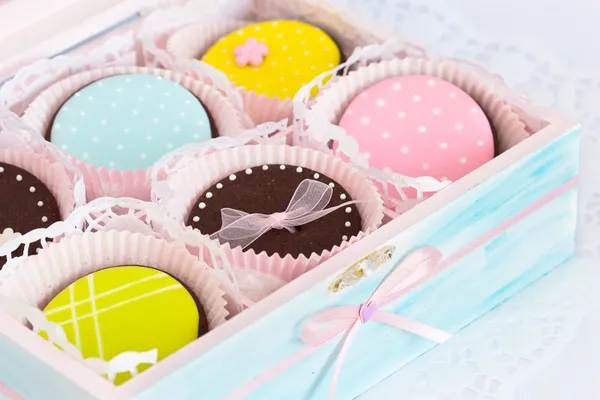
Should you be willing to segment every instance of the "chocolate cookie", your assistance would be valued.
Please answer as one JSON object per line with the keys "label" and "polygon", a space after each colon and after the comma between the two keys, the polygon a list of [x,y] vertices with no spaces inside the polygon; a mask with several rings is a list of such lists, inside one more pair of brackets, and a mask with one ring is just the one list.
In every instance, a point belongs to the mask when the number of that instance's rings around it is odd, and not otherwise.
{"label": "chocolate cookie", "polygon": [[[38,228],[44,228],[61,219],[58,205],[52,193],[40,180],[30,173],[20,168],[10,164],[0,162],[0,185],[4,191],[0,199],[0,245],[16,237]],[[42,246],[36,243],[29,246],[29,255],[35,254],[37,249]],[[6,261],[6,257],[0,257],[0,270]],[[17,256],[22,254],[23,246],[12,254]]]}
{"label": "chocolate cookie", "polygon": [[[352,200],[349,194],[336,182],[321,173],[305,168],[289,165],[262,165],[237,172],[214,184],[195,201],[188,218],[187,225],[200,230],[203,234],[212,234],[220,230],[222,226],[221,208],[230,208],[247,213],[273,214],[285,211],[300,183],[306,180],[315,180],[329,185],[333,191],[332,198],[325,208],[331,208]],[[288,254],[297,258],[301,253],[307,257],[314,253],[320,253],[325,250],[329,250],[362,231],[362,219],[355,204],[350,204],[304,225],[295,227],[295,233],[284,229],[271,229],[250,244],[246,249],[253,249],[256,253],[265,252],[269,255],[277,253],[283,257]]]}

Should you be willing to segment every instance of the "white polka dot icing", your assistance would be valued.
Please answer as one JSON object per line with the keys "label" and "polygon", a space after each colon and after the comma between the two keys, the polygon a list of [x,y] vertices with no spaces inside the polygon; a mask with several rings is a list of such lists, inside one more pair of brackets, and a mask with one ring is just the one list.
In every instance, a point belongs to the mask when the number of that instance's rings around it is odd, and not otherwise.
{"label": "white polka dot icing", "polygon": [[66,101],[56,115],[50,133],[51,141],[72,155],[98,167],[116,168],[120,170],[133,170],[149,167],[163,155],[172,149],[193,142],[204,142],[212,137],[211,126],[208,114],[199,100],[185,88],[167,79],[152,75],[138,74],[109,76],[86,86]]}
{"label": "white polka dot icing", "polygon": [[395,77],[375,84],[354,98],[348,107],[353,113],[344,113],[339,125],[358,140],[360,152],[371,154],[370,162],[374,167],[411,176],[432,176],[438,179],[445,177],[453,181],[458,179],[490,160],[494,157],[494,139],[490,124],[480,106],[468,95],[459,88],[447,82],[432,76],[413,75]]}

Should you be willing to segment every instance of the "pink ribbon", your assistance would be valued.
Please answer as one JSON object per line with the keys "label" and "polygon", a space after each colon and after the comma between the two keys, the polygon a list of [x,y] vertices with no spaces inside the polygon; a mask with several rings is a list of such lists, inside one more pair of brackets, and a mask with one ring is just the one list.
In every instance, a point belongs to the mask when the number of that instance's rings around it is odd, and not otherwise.
{"label": "pink ribbon", "polygon": [[338,209],[358,202],[354,201],[346,202],[337,206],[325,209],[331,199],[333,190],[329,185],[315,180],[305,179],[299,185],[295,191],[285,211],[271,214],[263,214],[257,213],[251,214],[231,208],[225,208],[221,209],[222,225],[220,230],[210,235],[210,239],[218,239],[221,243],[228,242],[232,248],[240,246],[244,249],[264,234],[272,229],[286,229],[291,233],[295,232],[295,227],[307,224],[333,212]]}
{"label": "pink ribbon", "polygon": [[441,259],[441,253],[433,247],[425,247],[417,250],[408,256],[381,284],[364,304],[360,306],[342,306],[328,309],[316,315],[305,325],[301,333],[301,339],[307,344],[314,347],[320,347],[341,334],[346,334],[336,361],[330,388],[329,400],[334,400],[337,383],[346,354],[355,336],[363,324],[373,321],[386,324],[442,344],[453,336],[438,329],[408,318],[382,310],[381,308],[397,299],[425,280]]}

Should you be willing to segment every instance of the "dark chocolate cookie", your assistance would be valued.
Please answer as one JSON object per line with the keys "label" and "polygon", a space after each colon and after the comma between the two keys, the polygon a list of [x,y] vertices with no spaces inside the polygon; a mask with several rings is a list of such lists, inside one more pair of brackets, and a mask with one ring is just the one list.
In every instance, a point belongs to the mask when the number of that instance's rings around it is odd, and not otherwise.
{"label": "dark chocolate cookie", "polygon": [[[0,162],[0,184],[3,189],[0,201],[0,244],[38,228],[44,228],[61,219],[58,205],[52,193],[41,181],[29,172],[10,164]],[[35,254],[41,245],[36,243],[29,246],[29,255]],[[0,257],[0,270],[6,261],[6,257]],[[22,247],[13,253],[14,257],[22,254]]]}
{"label": "dark chocolate cookie", "polygon": [[[288,165],[262,165],[243,170],[229,176],[214,184],[196,200],[189,214],[187,225],[200,230],[203,234],[212,234],[220,230],[222,225],[221,208],[231,208],[248,213],[272,214],[285,211],[301,181],[308,179],[328,184],[333,190],[332,198],[326,208],[334,207],[353,200],[349,194],[336,182],[321,173],[305,168]],[[329,250],[362,231],[362,219],[355,204],[350,204],[307,224],[296,227],[296,231],[292,233],[284,229],[271,229],[249,245],[246,249],[253,249],[256,253],[265,252],[269,255],[277,253],[283,257],[288,254],[296,257],[302,254],[308,257],[313,253],[320,253],[325,250]]]}

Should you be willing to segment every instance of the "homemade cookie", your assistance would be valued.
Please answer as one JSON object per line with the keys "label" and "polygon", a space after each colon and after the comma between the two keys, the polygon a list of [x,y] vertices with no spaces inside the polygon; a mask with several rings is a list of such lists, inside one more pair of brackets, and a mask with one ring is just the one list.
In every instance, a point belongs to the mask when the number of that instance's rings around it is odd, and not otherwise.
{"label": "homemade cookie", "polygon": [[[353,200],[347,191],[336,182],[319,172],[292,165],[273,165],[269,164],[249,168],[235,173],[217,182],[198,197],[189,214],[187,225],[200,230],[204,234],[213,234],[221,229],[223,223],[221,209],[230,208],[246,213],[258,213],[267,215],[285,212],[299,185],[305,180],[314,180],[333,189],[331,198],[324,208],[332,208]],[[355,204],[350,204],[304,225],[294,227],[296,232],[290,232],[286,229],[270,229],[244,249],[251,249],[258,254],[263,251],[270,255],[277,253],[282,257],[289,255],[296,257],[302,254],[308,257],[313,253],[320,253],[325,250],[329,250],[356,235],[362,230],[362,219]]]}
{"label": "homemade cookie", "polygon": [[162,77],[148,74],[125,74],[103,78],[84,87],[67,100],[58,111],[52,123],[49,137],[51,141],[68,154],[97,167],[115,168],[119,170],[134,170],[148,168],[163,155],[185,144],[205,141],[217,136],[210,115],[198,98],[183,86]]}
{"label": "homemade cookie", "polygon": [[[57,202],[50,190],[34,175],[16,166],[6,163],[0,162],[0,184],[4,190],[0,199],[0,245],[5,243],[12,239],[35,229],[48,227],[53,223],[59,221],[61,218]],[[29,247],[29,255],[35,254],[37,249],[41,247],[40,243],[32,243]],[[6,261],[6,257],[0,257],[0,270]],[[21,255],[23,247],[14,252],[15,257]]]}
{"label": "homemade cookie", "polygon": [[[126,351],[146,352],[154,349],[158,349],[158,360],[163,359],[208,331],[208,324],[202,307],[192,294],[177,280],[164,272],[147,267],[137,266],[120,266],[101,270],[81,278],[64,289],[43,309],[48,320],[60,324],[64,329],[70,342],[80,350],[84,358],[97,357],[108,360]],[[117,376],[117,384],[122,383],[130,377]],[[150,366],[145,365],[140,368],[139,373]]]}
{"label": "homemade cookie", "polygon": [[256,23],[239,29],[223,37],[202,56],[201,60],[222,71],[237,85],[272,98],[276,97],[282,99],[293,97],[300,88],[322,73],[330,70],[340,64],[342,55],[336,43],[329,35],[319,28],[303,22],[287,20],[275,20]]}
{"label": "homemade cookie", "polygon": [[368,88],[355,97],[345,110],[339,124],[351,136],[357,139],[360,151],[370,157],[370,164],[377,168],[413,177],[431,176],[437,179],[455,181],[494,158],[494,136],[490,122],[477,102],[461,89],[448,82],[432,76],[418,75],[407,75],[387,79]]}

